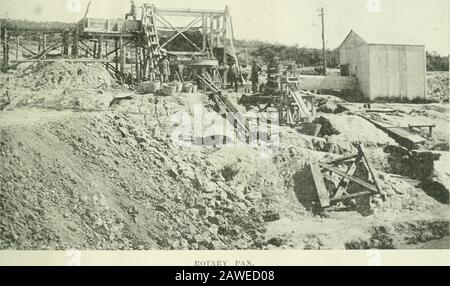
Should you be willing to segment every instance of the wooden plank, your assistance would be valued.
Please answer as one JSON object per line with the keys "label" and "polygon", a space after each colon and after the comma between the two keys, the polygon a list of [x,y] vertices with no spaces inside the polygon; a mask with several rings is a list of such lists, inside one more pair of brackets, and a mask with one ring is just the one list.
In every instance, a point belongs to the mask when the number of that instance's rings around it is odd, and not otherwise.
{"label": "wooden plank", "polygon": [[426,141],[426,139],[422,137],[412,133],[406,128],[401,127],[385,123],[380,122],[372,119],[367,116],[359,115],[361,117],[367,120],[373,124],[378,128],[379,128],[398,141],[398,143],[405,147],[410,148],[414,147],[415,145],[420,144]]}
{"label": "wooden plank", "polygon": [[81,59],[40,59],[42,60],[36,59],[32,59],[22,60],[12,61],[12,63],[18,63],[37,62],[85,62],[89,63],[93,62],[93,63],[97,62],[101,63],[108,62],[113,62],[109,60],[95,59],[85,59],[79,58]]}
{"label": "wooden plank", "polygon": [[319,164],[315,159],[311,159],[310,162],[310,167],[311,171],[314,181],[319,200],[321,207],[326,207],[330,206],[330,200],[328,192],[326,188],[322,174],[320,169]]}
{"label": "wooden plank", "polygon": [[172,9],[166,8],[162,9],[160,8],[156,8],[155,11],[158,15],[168,16],[187,17],[197,17],[201,16],[205,14],[219,16],[224,14],[224,11],[218,10],[214,10],[194,9]]}
{"label": "wooden plank", "polygon": [[418,144],[422,143],[426,141],[426,139],[418,135],[414,134],[413,134],[406,129],[402,127],[387,127],[390,132],[394,133],[394,134],[403,138],[413,143],[414,144]]}
{"label": "wooden plank", "polygon": [[356,158],[359,155],[357,154],[354,154],[350,155],[342,157],[332,160],[328,162],[327,163],[327,164],[332,165],[338,164],[343,162],[346,161]]}
{"label": "wooden plank", "polygon": [[336,168],[323,163],[319,163],[320,166],[339,175],[352,181],[369,190],[375,193],[379,193],[378,192],[377,188],[373,185],[365,181],[353,176],[346,173]]}
{"label": "wooden plank", "polygon": [[374,169],[369,161],[367,155],[366,157],[366,152],[364,147],[360,144],[358,144],[357,147],[360,151],[360,152],[363,157],[369,172],[371,175],[374,181],[375,186],[379,194],[381,192],[380,185],[377,175]]}
{"label": "wooden plank", "polygon": [[207,16],[208,15],[204,14],[202,16],[202,51],[205,52],[206,52],[207,48]]}
{"label": "wooden plank", "polygon": [[119,40],[119,68],[121,73],[125,73],[125,66],[126,60],[125,55],[126,57],[124,42],[122,37],[120,37]]}
{"label": "wooden plank", "polygon": [[[340,198],[346,190],[349,182],[349,179],[345,178],[342,178],[338,185],[338,187],[336,193],[333,198]],[[361,158],[359,155],[354,162],[349,166],[346,173],[353,176],[356,170],[357,166],[361,159]],[[345,184],[345,188],[344,186]]]}
{"label": "wooden plank", "polygon": [[305,116],[310,117],[311,115],[311,113],[303,100],[299,92],[291,91],[291,93],[295,101]]}
{"label": "wooden plank", "polygon": [[395,112],[395,110],[390,108],[385,108],[387,109],[366,109],[365,112],[374,113],[390,113]]}
{"label": "wooden plank", "polygon": [[409,124],[408,127],[410,128],[419,127],[417,128],[430,127],[436,127],[436,125],[434,124],[413,124],[415,125]]}
{"label": "wooden plank", "polygon": [[369,191],[363,191],[361,192],[360,192],[352,194],[344,195],[338,198],[333,198],[329,201],[331,202],[340,201],[350,199],[357,197],[368,195],[370,195],[373,193]]}

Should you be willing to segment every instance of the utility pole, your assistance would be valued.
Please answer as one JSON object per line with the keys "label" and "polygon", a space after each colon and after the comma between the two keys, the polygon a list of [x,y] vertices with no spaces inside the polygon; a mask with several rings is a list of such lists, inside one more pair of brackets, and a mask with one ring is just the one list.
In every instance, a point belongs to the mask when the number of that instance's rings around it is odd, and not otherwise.
{"label": "utility pole", "polygon": [[326,74],[326,66],[327,62],[325,46],[325,35],[324,18],[324,11],[323,6],[320,11],[320,15],[319,16],[321,17],[322,29],[322,41],[323,63],[323,72],[325,76]]}

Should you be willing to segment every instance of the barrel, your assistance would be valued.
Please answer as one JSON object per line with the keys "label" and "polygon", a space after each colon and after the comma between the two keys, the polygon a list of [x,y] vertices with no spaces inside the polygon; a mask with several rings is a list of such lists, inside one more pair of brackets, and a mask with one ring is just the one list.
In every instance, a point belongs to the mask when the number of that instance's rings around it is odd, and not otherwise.
{"label": "barrel", "polygon": [[143,94],[154,93],[160,89],[161,89],[161,83],[158,81],[147,81],[141,83],[138,88],[138,92]]}
{"label": "barrel", "polygon": [[182,91],[185,93],[192,93],[192,90],[193,84],[189,82],[185,82],[183,83],[183,87]]}
{"label": "barrel", "polygon": [[163,95],[167,96],[171,96],[175,95],[175,94],[177,90],[177,85],[172,83],[168,83],[170,84],[163,84],[162,87],[161,91]]}

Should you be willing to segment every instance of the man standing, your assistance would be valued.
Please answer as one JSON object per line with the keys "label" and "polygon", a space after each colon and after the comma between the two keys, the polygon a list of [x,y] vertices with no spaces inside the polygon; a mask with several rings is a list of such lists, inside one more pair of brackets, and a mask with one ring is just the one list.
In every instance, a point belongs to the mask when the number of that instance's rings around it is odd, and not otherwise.
{"label": "man standing", "polygon": [[131,5],[130,12],[125,15],[125,19],[128,19],[128,17],[132,17],[135,21],[136,19],[136,7],[134,1],[135,0],[131,0]]}
{"label": "man standing", "polygon": [[170,73],[170,63],[168,59],[167,60],[167,55],[164,53],[162,53],[162,57],[158,64],[160,75],[160,79],[161,83],[165,83],[168,82]]}
{"label": "man standing", "polygon": [[238,80],[239,82],[238,70],[236,64],[233,62],[230,67],[229,69],[228,76],[228,80],[229,80],[231,84],[231,88],[235,88],[234,89],[236,93],[238,90]]}
{"label": "man standing", "polygon": [[253,94],[254,93],[258,92],[259,82],[259,75],[262,70],[261,68],[256,61],[255,59],[253,62],[251,73],[251,77],[252,87]]}

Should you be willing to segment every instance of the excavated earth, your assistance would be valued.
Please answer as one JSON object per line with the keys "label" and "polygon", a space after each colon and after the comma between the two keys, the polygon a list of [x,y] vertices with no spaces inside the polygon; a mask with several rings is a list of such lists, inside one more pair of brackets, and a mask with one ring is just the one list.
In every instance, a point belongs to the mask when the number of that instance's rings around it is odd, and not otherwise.
{"label": "excavated earth", "polygon": [[[214,104],[204,93],[178,94],[170,98],[151,94],[143,95],[118,87],[102,72],[102,79],[81,88],[73,84],[74,80],[57,80],[49,85],[42,81],[39,74],[33,76],[39,84],[22,83],[29,75],[1,75],[3,95],[8,89],[11,102],[0,114],[0,249],[295,249],[450,248],[448,190],[448,149],[438,147],[439,156],[430,155],[419,171],[405,168],[418,158],[403,149],[390,137],[367,121],[349,112],[337,114],[321,113],[317,120],[326,127],[319,137],[305,135],[290,127],[279,127],[279,143],[271,145],[273,152],[268,152],[267,146],[208,145],[185,144],[175,135],[182,125],[177,119],[179,114],[192,115],[196,107],[210,113],[206,134],[217,132],[221,116],[213,111]],[[381,195],[371,198],[372,214],[363,213],[357,208],[336,211],[318,212],[313,193],[314,184],[306,166],[312,157],[324,161],[355,152],[355,142],[363,143],[380,179]],[[436,118],[438,138],[445,138],[439,131],[448,128],[448,107],[438,105],[431,110],[425,105],[415,105],[414,110],[431,111]],[[69,68],[67,74],[75,73],[81,67]],[[405,113],[402,119],[413,118],[414,113]],[[231,102],[239,95],[230,93]],[[90,75],[87,66],[82,74]],[[194,138],[189,134],[183,138]]]}

